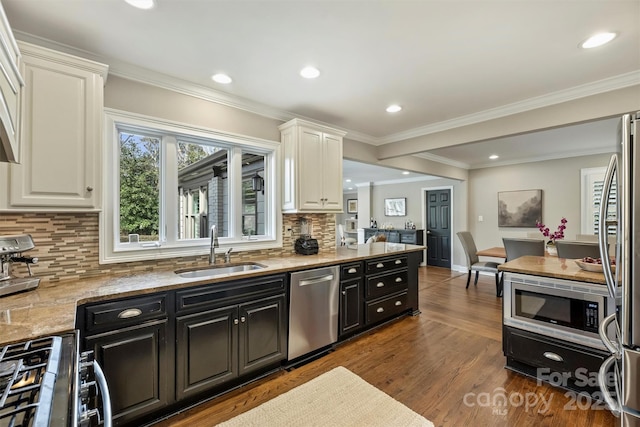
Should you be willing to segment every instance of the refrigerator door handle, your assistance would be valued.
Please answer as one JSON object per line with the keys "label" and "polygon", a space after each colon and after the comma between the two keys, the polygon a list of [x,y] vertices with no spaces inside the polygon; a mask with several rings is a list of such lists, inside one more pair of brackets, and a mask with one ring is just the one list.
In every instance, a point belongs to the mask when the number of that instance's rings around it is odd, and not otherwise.
{"label": "refrigerator door handle", "polygon": [[[598,375],[598,382],[602,395],[606,403],[613,415],[619,417],[621,413],[621,406],[619,402],[612,396],[607,387],[607,372],[610,368],[612,364],[616,361],[616,355],[611,355],[604,361],[599,370]],[[617,388],[617,380],[616,383],[616,390]]]}
{"label": "refrigerator door handle", "polygon": [[618,325],[616,321],[616,315],[615,313],[606,317],[601,323],[599,327],[599,335],[605,346],[614,357],[619,358],[621,354],[621,349],[617,343],[612,342],[609,338],[607,333],[609,325],[613,322],[616,326],[616,338],[620,339],[619,338],[620,334]]}
{"label": "refrigerator door handle", "polygon": [[611,262],[608,249],[607,217],[610,191],[612,186],[614,175],[618,168],[618,160],[617,155],[613,154],[611,158],[606,173],[603,186],[600,206],[598,230],[598,238],[604,276],[609,293],[612,298],[615,298],[616,290],[616,285],[611,266]]}

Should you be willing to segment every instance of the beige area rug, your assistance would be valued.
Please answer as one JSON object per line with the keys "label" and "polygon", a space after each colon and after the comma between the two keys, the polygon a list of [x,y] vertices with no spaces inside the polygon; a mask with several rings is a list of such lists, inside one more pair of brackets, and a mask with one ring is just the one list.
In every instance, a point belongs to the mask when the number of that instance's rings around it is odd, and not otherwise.
{"label": "beige area rug", "polygon": [[337,367],[249,411],[217,426],[224,427],[246,427],[250,426],[273,427],[295,426],[300,427],[312,426],[351,427],[355,426],[372,427],[398,427],[413,426],[434,427],[431,422],[365,381],[355,374],[343,367]]}

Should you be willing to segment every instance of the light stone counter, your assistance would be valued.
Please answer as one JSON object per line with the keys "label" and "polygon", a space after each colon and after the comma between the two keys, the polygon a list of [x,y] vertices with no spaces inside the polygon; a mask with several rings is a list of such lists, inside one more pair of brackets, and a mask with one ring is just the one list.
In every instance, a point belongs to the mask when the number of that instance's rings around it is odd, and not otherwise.
{"label": "light stone counter", "polygon": [[499,266],[499,271],[534,275],[538,276],[570,280],[591,283],[606,285],[605,279],[603,273],[585,271],[578,266],[573,259],[567,259],[550,256],[524,256],[505,263]]}
{"label": "light stone counter", "polygon": [[70,331],[75,328],[75,317],[77,305],[86,303],[139,295],[243,278],[248,278],[346,263],[353,261],[424,250],[423,246],[379,242],[366,245],[358,245],[352,248],[340,247],[334,252],[306,256],[302,255],[257,259],[250,261],[266,265],[264,269],[229,274],[213,278],[185,279],[175,274],[173,270],[156,271],[126,275],[107,275],[97,278],[74,281],[41,284],[37,289],[17,294],[0,297],[0,344],[13,342]]}

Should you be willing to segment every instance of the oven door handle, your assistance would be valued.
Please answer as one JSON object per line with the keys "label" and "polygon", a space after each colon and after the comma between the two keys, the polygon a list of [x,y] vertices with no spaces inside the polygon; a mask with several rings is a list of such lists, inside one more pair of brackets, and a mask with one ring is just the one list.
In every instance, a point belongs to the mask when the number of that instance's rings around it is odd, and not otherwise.
{"label": "oven door handle", "polygon": [[100,366],[98,362],[94,359],[93,363],[95,378],[95,380],[100,390],[100,394],[102,399],[103,414],[103,427],[112,427],[112,416],[111,401],[108,387],[105,375]]}

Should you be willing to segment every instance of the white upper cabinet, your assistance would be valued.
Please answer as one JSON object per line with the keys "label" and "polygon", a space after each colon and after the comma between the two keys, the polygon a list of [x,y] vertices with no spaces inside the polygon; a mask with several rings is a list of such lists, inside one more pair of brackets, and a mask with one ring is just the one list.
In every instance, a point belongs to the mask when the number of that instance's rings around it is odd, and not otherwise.
{"label": "white upper cabinet", "polygon": [[30,44],[19,42],[22,57],[20,70],[25,82],[21,100],[21,164],[10,164],[10,205],[16,207],[31,207],[99,209],[101,181],[100,152],[102,132],[103,93],[108,67],[104,65]]}
{"label": "white upper cabinet", "polygon": [[342,178],[343,132],[299,119],[294,119],[278,127],[281,131],[284,156],[284,167],[283,180],[284,184],[283,199],[283,211],[287,213],[302,212],[328,212],[339,213],[343,211]]}
{"label": "white upper cabinet", "polygon": [[0,5],[0,120],[0,161],[13,163],[20,162],[19,115],[19,107],[20,93],[24,83],[19,71],[20,52],[1,4]]}

